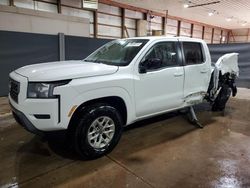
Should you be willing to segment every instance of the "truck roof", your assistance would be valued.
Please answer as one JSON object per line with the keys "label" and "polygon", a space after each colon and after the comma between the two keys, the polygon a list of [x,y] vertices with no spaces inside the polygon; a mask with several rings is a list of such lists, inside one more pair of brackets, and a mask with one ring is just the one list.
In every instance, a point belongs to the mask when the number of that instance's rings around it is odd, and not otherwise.
{"label": "truck roof", "polygon": [[204,40],[195,38],[183,37],[175,37],[159,36],[147,36],[143,37],[132,37],[127,39],[145,39],[153,41],[154,40],[169,39],[177,39],[181,41],[185,41],[198,42],[204,42]]}

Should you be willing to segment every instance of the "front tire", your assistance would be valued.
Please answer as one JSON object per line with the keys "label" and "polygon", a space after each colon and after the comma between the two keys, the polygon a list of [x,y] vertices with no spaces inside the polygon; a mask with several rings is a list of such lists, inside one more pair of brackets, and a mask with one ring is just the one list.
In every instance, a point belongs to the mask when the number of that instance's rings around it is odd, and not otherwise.
{"label": "front tire", "polygon": [[113,149],[117,144],[121,137],[123,126],[122,119],[118,111],[113,107],[107,104],[97,104],[84,108],[82,117],[79,120],[74,132],[73,137],[73,143],[76,150],[80,155],[81,157],[89,159],[95,159],[101,157],[106,154],[113,150]]}

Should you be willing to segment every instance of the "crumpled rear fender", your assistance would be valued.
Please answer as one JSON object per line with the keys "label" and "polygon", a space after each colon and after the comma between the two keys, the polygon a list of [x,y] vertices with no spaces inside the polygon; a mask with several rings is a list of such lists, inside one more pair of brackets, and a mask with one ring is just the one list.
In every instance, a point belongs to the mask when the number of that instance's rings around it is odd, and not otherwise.
{"label": "crumpled rear fender", "polygon": [[231,78],[235,79],[235,78],[239,76],[238,57],[239,54],[237,53],[229,53],[220,57],[215,64],[215,66],[213,70],[209,88],[208,90],[208,94],[211,100],[212,99],[215,97],[215,96],[219,88],[220,78],[222,76],[226,74],[229,74]]}

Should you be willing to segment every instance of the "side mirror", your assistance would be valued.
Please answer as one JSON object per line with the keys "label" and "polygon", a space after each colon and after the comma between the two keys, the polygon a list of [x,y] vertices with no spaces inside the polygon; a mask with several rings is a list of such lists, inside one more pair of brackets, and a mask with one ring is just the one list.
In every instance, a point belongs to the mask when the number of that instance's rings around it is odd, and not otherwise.
{"label": "side mirror", "polygon": [[139,67],[139,72],[140,74],[144,74],[147,73],[147,69],[144,62],[140,64]]}

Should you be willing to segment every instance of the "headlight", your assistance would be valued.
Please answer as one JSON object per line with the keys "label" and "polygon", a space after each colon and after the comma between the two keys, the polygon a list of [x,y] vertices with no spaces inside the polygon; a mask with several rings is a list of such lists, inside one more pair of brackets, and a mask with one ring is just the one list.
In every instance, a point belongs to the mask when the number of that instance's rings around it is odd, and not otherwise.
{"label": "headlight", "polygon": [[43,83],[33,82],[29,82],[28,86],[27,97],[28,98],[55,98],[54,94],[53,96],[53,91],[55,87],[65,85],[69,83],[71,81],[69,80],[64,80],[66,81],[50,82]]}

